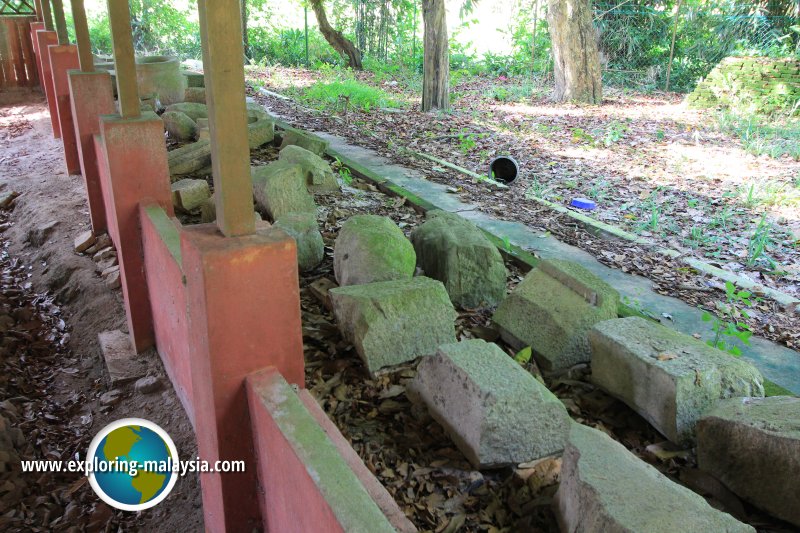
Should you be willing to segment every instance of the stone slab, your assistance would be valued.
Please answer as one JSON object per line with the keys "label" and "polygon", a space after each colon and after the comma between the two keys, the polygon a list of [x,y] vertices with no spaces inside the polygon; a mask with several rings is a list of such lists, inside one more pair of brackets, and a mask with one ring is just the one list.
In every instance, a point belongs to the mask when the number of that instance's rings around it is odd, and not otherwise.
{"label": "stone slab", "polygon": [[334,271],[337,282],[343,286],[411,278],[415,272],[416,256],[412,245],[400,229],[390,218],[376,215],[357,215],[349,218],[341,227],[334,246]]}
{"label": "stone slab", "polygon": [[172,202],[176,209],[186,212],[190,212],[200,208],[206,200],[210,199],[210,190],[207,181],[202,179],[181,179],[171,185],[172,197]]}
{"label": "stone slab", "polygon": [[589,331],[596,323],[617,317],[619,295],[613,288],[576,263],[559,260],[541,261],[498,307],[492,319],[500,330],[504,340],[519,349],[528,346],[532,347],[538,363],[546,370],[564,369],[579,363],[588,362],[591,358],[587,336]]}
{"label": "stone slab", "polygon": [[301,165],[305,173],[307,186],[311,192],[335,192],[341,190],[337,179],[329,164],[319,156],[299,146],[293,145],[289,145],[282,149],[279,154],[279,160],[285,160],[289,162]]}
{"label": "stone slab", "polygon": [[755,533],[755,529],[712,507],[699,495],[673,482],[653,467],[642,461],[601,431],[578,424],[573,424],[563,458],[560,484],[555,501],[557,517],[562,530],[571,532],[638,533],[670,532],[693,533],[721,532],[730,533]]}
{"label": "stone slab", "polygon": [[295,240],[297,248],[298,265],[301,271],[307,271],[319,265],[324,257],[324,242],[318,227],[316,218],[313,214],[305,213],[290,213],[280,218],[273,225],[283,230]]}
{"label": "stone slab", "polygon": [[453,303],[464,308],[473,308],[496,305],[502,300],[506,293],[507,272],[503,258],[497,248],[475,225],[456,214],[437,210],[428,213],[428,220],[413,231],[410,237],[417,256],[417,264],[428,276],[443,282]]}
{"label": "stone slab", "polygon": [[695,339],[640,317],[630,317],[602,322],[594,327],[589,336],[592,352],[592,381],[627,404],[647,420],[660,432],[673,442],[683,444],[693,441],[695,425],[702,415],[720,399],[732,397],[764,396],[763,378],[753,365]]}
{"label": "stone slab", "polygon": [[414,394],[423,400],[432,416],[442,425],[470,462],[478,469],[497,467],[527,462],[562,452],[569,431],[570,418],[565,407],[555,395],[495,344],[479,340],[469,340],[440,346],[435,356],[426,358],[419,364],[417,376],[411,386]]}
{"label": "stone slab", "polygon": [[455,321],[457,315],[441,282],[423,276],[410,279],[390,281],[336,288],[329,291],[336,319],[343,336],[353,344],[371,375],[384,368],[413,360],[418,357],[433,355],[440,345],[455,342]]}
{"label": "stone slab", "polygon": [[316,216],[316,205],[305,185],[305,179],[301,166],[284,161],[277,161],[261,167],[255,167],[251,169],[254,196],[257,207],[261,210],[273,221],[292,213],[308,213]]}
{"label": "stone slab", "polygon": [[101,351],[109,374],[110,382],[112,386],[132,381],[144,376],[147,372],[146,364],[138,358],[133,348],[129,335],[119,330],[98,333],[98,339]]}
{"label": "stone slab", "polygon": [[739,496],[771,514],[800,528],[800,398],[775,396],[767,398],[735,398],[721,401],[697,423],[697,448],[698,466],[718,479]]}

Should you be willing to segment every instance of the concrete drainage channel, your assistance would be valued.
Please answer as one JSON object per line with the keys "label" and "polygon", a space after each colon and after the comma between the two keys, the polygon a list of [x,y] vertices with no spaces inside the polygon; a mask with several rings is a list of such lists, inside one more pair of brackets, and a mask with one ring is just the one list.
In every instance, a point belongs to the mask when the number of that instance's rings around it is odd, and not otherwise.
{"label": "concrete drainage channel", "polygon": [[[475,469],[500,468],[562,456],[561,479],[553,510],[564,529],[649,531],[653,529],[691,531],[755,531],[752,527],[710,506],[702,497],[674,482],[600,431],[572,421],[562,401],[494,343],[476,339],[456,342],[454,304],[465,307],[497,307],[492,319],[504,342],[520,351],[529,346],[540,369],[561,374],[578,365],[592,365],[592,383],[629,406],[677,447],[697,447],[699,466],[757,508],[800,527],[800,496],[789,488],[800,473],[800,399],[782,395],[765,398],[764,379],[756,366],[712,348],[693,337],[644,318],[624,306],[614,285],[576,261],[535,258],[518,247],[502,246],[531,270],[509,296],[505,294],[506,269],[497,245],[499,238],[476,213],[436,204],[381,174],[390,168],[371,154],[303,132],[278,121],[283,128],[280,160],[253,170],[256,205],[297,240],[301,267],[310,268],[322,258],[308,250],[320,248],[319,229],[306,221],[317,208],[309,191],[334,188],[318,156],[327,153],[383,191],[406,199],[428,215],[428,220],[412,231],[410,242],[391,219],[374,215],[354,215],[341,226],[334,247],[334,273],[340,286],[327,291],[340,333],[353,345],[368,372],[375,377],[422,358],[408,392],[441,425]],[[752,491],[753,478],[765,479]],[[425,275],[413,275],[419,266]]]}

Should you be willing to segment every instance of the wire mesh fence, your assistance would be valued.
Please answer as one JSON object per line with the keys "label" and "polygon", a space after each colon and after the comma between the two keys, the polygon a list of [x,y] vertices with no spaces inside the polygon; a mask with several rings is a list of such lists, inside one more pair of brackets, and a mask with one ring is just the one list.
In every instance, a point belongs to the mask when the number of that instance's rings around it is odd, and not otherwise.
{"label": "wire mesh fence", "polygon": [[728,8],[688,5],[680,1],[669,10],[658,2],[647,5],[624,5],[617,2],[595,2],[595,22],[598,32],[605,83],[641,89],[666,89],[681,91],[691,90],[699,78],[706,76],[718,62],[730,55],[764,55],[782,57],[800,54],[800,20],[795,14],[775,15],[755,9],[742,9],[733,4]]}

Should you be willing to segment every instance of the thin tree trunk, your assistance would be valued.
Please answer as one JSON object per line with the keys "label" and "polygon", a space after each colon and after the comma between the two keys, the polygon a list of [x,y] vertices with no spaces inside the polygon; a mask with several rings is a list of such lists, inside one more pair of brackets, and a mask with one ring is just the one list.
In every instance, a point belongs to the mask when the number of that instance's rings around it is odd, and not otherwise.
{"label": "thin tree trunk", "polygon": [[424,31],[424,50],[422,111],[429,111],[433,109],[441,109],[445,110],[449,108],[449,53],[445,4],[445,0],[422,0]]}
{"label": "thin tree trunk", "polygon": [[247,0],[240,0],[241,8],[242,31],[243,33],[243,42],[244,54],[246,58],[250,58],[250,49],[248,31],[248,23],[249,15],[247,5]]}
{"label": "thin tree trunk", "polygon": [[557,101],[572,101],[598,104],[602,103],[602,90],[601,71],[596,34],[593,24],[592,0],[549,0],[548,19],[554,62],[555,86],[553,98]]}
{"label": "thin tree trunk", "polygon": [[336,30],[330,25],[325,12],[323,4],[323,0],[310,0],[310,3],[317,19],[319,28],[322,34],[330,45],[341,55],[348,60],[348,64],[352,69],[362,70],[361,52],[340,32]]}

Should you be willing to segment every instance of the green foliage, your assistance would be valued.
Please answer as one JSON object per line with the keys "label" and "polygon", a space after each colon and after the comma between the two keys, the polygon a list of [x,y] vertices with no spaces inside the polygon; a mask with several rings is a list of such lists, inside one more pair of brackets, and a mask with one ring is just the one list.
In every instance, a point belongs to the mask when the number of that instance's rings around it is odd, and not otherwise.
{"label": "green foliage", "polygon": [[628,130],[628,126],[614,119],[606,128],[603,140],[604,145],[608,147],[620,141]]}
{"label": "green foliage", "polygon": [[348,106],[367,112],[384,107],[398,107],[400,103],[382,90],[362,83],[352,78],[341,78],[328,81],[321,81],[317,82],[301,93],[300,98],[309,103],[323,109],[342,109],[346,100]]}
{"label": "green foliage", "polygon": [[333,167],[338,173],[344,184],[351,187],[353,181],[353,177],[350,169],[344,165],[338,157],[337,157]]}
{"label": "green foliage", "polygon": [[767,247],[772,243],[771,235],[773,230],[773,226],[767,219],[767,215],[765,212],[759,221],[753,234],[748,242],[748,252],[746,264],[749,269],[753,267],[762,259],[766,259],[772,266],[773,262],[766,256]]}
{"label": "green foliage", "polygon": [[746,291],[737,291],[733,283],[726,281],[726,303],[718,305],[719,317],[704,311],[702,318],[703,322],[712,322],[712,329],[715,333],[715,339],[707,341],[708,345],[730,353],[739,358],[742,354],[741,348],[731,341],[735,339],[749,346],[752,332],[749,326],[740,320],[750,318],[745,310],[738,310],[737,306],[752,306],[751,293]]}
{"label": "green foliage", "polygon": [[718,116],[719,127],[722,131],[733,134],[739,137],[745,149],[755,155],[767,155],[774,158],[779,158],[786,155],[800,161],[800,119],[788,117],[774,117],[770,119],[754,115],[741,115],[732,111],[723,111]]}
{"label": "green foliage", "polygon": [[523,366],[527,365],[530,361],[532,357],[532,347],[526,347],[521,350],[515,355],[514,360]]}
{"label": "green foliage", "polygon": [[459,144],[459,148],[462,153],[466,155],[474,149],[477,144],[475,134],[470,134],[460,133],[458,136]]}

